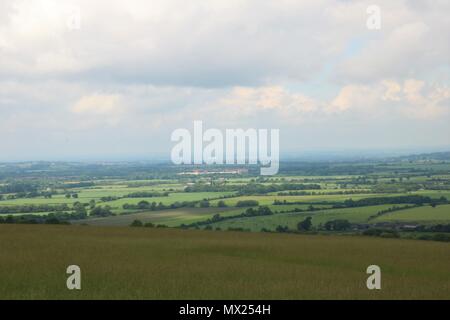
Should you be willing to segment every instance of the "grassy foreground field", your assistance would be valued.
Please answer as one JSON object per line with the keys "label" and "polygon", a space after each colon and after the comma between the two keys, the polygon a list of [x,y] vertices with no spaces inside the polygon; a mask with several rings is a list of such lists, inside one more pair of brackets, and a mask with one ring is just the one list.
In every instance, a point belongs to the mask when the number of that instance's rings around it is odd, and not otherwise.
{"label": "grassy foreground field", "polygon": [[[281,234],[221,232],[192,230],[115,227],[27,225],[0,225],[0,299],[249,299],[450,299],[450,247],[449,243],[347,236],[314,236]],[[80,265],[82,274],[82,291],[69,291],[66,287],[66,267],[72,264]],[[382,272],[382,290],[369,291],[366,287],[366,267],[372,264],[380,265]]]}

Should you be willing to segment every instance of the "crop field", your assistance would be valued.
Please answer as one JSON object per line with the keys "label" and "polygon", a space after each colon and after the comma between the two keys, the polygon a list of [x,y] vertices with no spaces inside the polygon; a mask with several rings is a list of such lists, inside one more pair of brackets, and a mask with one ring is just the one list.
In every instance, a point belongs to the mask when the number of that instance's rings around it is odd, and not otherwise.
{"label": "crop field", "polygon": [[426,207],[419,207],[398,211],[387,214],[380,217],[376,218],[377,221],[400,221],[423,222],[428,222],[433,221],[437,222],[450,221],[450,205],[442,205],[434,208]]}
{"label": "crop field", "polygon": [[[248,173],[233,175],[210,173],[181,175],[170,166],[159,165],[136,169],[132,164],[122,164],[112,171],[101,166],[87,174],[83,165],[63,164],[64,171],[70,168],[67,178],[61,171],[61,164],[38,164],[47,170],[26,170],[27,164],[0,166],[0,299],[450,299],[450,180],[449,167],[439,163],[380,163],[373,166],[351,162],[310,166],[300,163],[287,174],[271,177],[260,177]],[[78,264],[82,271],[82,291],[68,291],[65,285],[67,265]],[[382,290],[369,291],[366,286],[366,268],[374,263],[382,268]]]}
{"label": "crop field", "polygon": [[[409,240],[332,236],[318,236],[161,229],[114,227],[109,228],[73,226],[16,225],[12,226],[0,225],[0,284],[0,298],[5,299],[448,299],[450,295],[450,246],[445,243]],[[82,274],[82,290],[69,291],[65,286],[67,265],[79,264]],[[365,284],[367,278],[366,267],[375,263],[382,269],[382,290],[368,291]]]}
{"label": "crop field", "polygon": [[170,193],[168,197],[162,197],[140,198],[121,198],[123,199],[108,202],[108,206],[109,205],[113,207],[118,207],[120,208],[123,204],[127,203],[132,204],[144,200],[151,202],[155,202],[157,203],[161,202],[164,204],[170,204],[175,202],[192,201],[196,201],[211,198],[215,198],[233,194],[233,192],[194,192],[192,193]]}
{"label": "crop field", "polygon": [[215,208],[212,207],[208,208],[186,208],[172,209],[161,211],[147,211],[135,213],[125,214],[108,217],[93,218],[79,221],[72,221],[72,223],[77,224],[83,223],[84,224],[98,226],[128,226],[136,219],[141,221],[144,223],[150,222],[156,224],[163,224],[169,226],[177,226],[183,223],[187,224],[207,218],[217,213],[223,216],[232,215],[238,213],[243,210],[238,210],[231,208]]}
{"label": "crop field", "polygon": [[[380,194],[373,195],[363,194],[355,195],[323,195],[289,196],[268,195],[256,196],[244,196],[227,199],[224,200],[226,204],[231,206],[235,206],[238,201],[253,200],[258,201],[259,205],[271,205],[276,200],[282,201],[297,202],[310,202],[333,201],[342,201],[351,198],[355,200],[371,196],[383,196]],[[217,200],[210,202],[214,205],[219,201]]]}
{"label": "crop field", "polygon": [[391,205],[381,205],[379,206],[374,206],[358,208],[333,209],[314,211],[315,212],[287,213],[283,213],[267,216],[244,218],[228,220],[212,224],[213,228],[219,228],[224,229],[241,227],[253,231],[259,231],[264,228],[270,230],[274,230],[278,225],[287,226],[292,229],[296,228],[297,223],[309,216],[312,217],[312,225],[317,226],[331,220],[340,219],[345,219],[354,223],[360,223],[367,222],[368,217],[375,214],[379,211],[391,207]]}

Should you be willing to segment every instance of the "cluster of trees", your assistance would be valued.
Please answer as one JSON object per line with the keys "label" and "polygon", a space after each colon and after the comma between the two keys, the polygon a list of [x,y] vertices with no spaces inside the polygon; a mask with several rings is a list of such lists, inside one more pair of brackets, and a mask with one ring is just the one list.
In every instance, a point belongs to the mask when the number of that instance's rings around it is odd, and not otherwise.
{"label": "cluster of trees", "polygon": [[282,184],[273,184],[269,185],[257,184],[248,184],[242,187],[238,190],[238,194],[244,195],[261,194],[267,194],[267,193],[283,191],[288,190],[309,190],[313,189],[317,190],[322,188],[319,184],[302,184],[284,183]]}
{"label": "cluster of trees", "polygon": [[66,204],[57,204],[53,205],[45,204],[38,204],[40,205],[32,204],[27,205],[23,204],[25,205],[5,206],[0,206],[0,214],[9,214],[24,213],[47,212],[66,211],[70,210],[69,206]]}
{"label": "cluster of trees", "polygon": [[[310,231],[312,228],[312,217],[309,216],[304,219],[305,220],[300,221],[297,225],[297,232],[302,232]],[[275,229],[275,232],[284,233],[292,233],[296,232],[295,230],[292,230],[287,226],[278,225]]]}
{"label": "cluster of trees", "polygon": [[73,205],[73,209],[72,218],[75,219],[83,219],[87,217],[87,213],[86,206],[90,205],[88,204],[83,204],[77,201]]}
{"label": "cluster of trees", "polygon": [[[287,233],[300,232],[305,232],[313,230],[312,217],[308,216],[297,224],[297,230],[292,230],[287,226],[278,225],[275,230],[277,232]],[[347,230],[351,228],[351,224],[348,220],[342,219],[332,220],[328,221],[324,224],[319,226],[319,230],[334,231],[343,231]],[[264,228],[261,231],[267,232],[268,230]]]}
{"label": "cluster of trees", "polygon": [[72,198],[78,198],[78,194],[76,193],[67,193],[66,192],[65,197],[69,199]]}
{"label": "cluster of trees", "polygon": [[84,181],[86,182],[81,181],[83,182],[77,182],[65,183],[61,186],[65,189],[68,188],[82,188],[91,187],[95,186],[95,183],[90,181]]}
{"label": "cluster of trees", "polygon": [[439,232],[450,233],[450,224],[439,224],[435,225],[421,225],[416,228],[416,231],[429,232]]}
{"label": "cluster of trees", "polygon": [[[49,212],[49,214],[42,217],[49,218],[56,217],[60,220],[77,219],[83,219],[87,217],[87,213],[86,206],[89,206],[89,204],[83,204],[78,201],[74,203],[71,209],[68,204],[54,204],[56,205],[43,204],[37,205],[33,204],[27,205],[5,206],[0,206],[0,214],[9,214],[32,213],[38,213]],[[20,215],[31,221],[34,219],[40,220],[45,218],[38,218],[42,216],[30,215]]]}
{"label": "cluster of trees", "polygon": [[[406,237],[420,240],[428,240],[450,242],[450,224],[438,224],[436,225],[420,225],[415,228],[413,233]],[[371,228],[367,229],[362,232],[363,235],[393,238],[400,238],[400,233],[396,229],[392,228],[385,228]]]}
{"label": "cluster of trees", "polygon": [[205,199],[199,202],[199,207],[202,208],[206,208],[210,207],[210,202],[207,200]]}
{"label": "cluster of trees", "polygon": [[326,222],[322,227],[324,230],[331,231],[343,231],[347,230],[351,228],[351,224],[348,220],[342,219],[338,219],[334,220],[331,220]]}
{"label": "cluster of trees", "polygon": [[114,196],[103,196],[105,197],[101,197],[100,200],[103,202],[107,202],[116,200],[120,199],[120,197]]}
{"label": "cluster of trees", "polygon": [[[330,202],[324,201],[310,202],[278,200],[274,200],[273,205],[303,205],[309,203],[311,207],[313,203],[314,204],[324,204],[332,205],[332,208],[346,208],[368,206],[380,205],[385,204],[400,204],[404,203],[413,205],[402,207],[394,207],[390,209],[386,209],[386,212],[380,211],[377,215],[386,213],[387,212],[409,208],[426,204],[429,204],[433,207],[440,204],[447,204],[448,200],[444,197],[441,197],[437,199],[433,199],[427,196],[417,195],[401,195],[403,196],[380,197],[367,198],[356,200],[348,199],[341,202]],[[296,213],[304,210],[297,209]]]}
{"label": "cluster of trees", "polygon": [[[247,229],[240,227],[228,227],[228,229],[226,230],[230,231],[247,232],[251,231],[249,230],[251,229]],[[206,231],[207,229],[211,230],[212,229],[211,226],[209,226],[205,227]],[[215,228],[217,229],[215,230],[220,230],[220,227],[219,229]]]}
{"label": "cluster of trees", "polygon": [[51,212],[46,215],[36,215],[32,214],[18,215],[9,215],[5,217],[0,217],[0,223],[12,223],[35,224],[70,224],[69,220],[75,220],[82,219],[86,218],[87,214],[83,204],[79,203],[74,206],[74,212],[61,212],[63,211]]}
{"label": "cluster of trees", "polygon": [[65,219],[61,219],[56,217],[50,216],[45,216],[25,215],[17,216],[15,217],[10,215],[4,218],[0,216],[0,224],[55,224],[71,224]]}
{"label": "cluster of trees", "polygon": [[185,187],[185,192],[222,192],[237,191],[237,195],[243,195],[266,194],[272,192],[276,192],[288,190],[302,190],[321,189],[321,186],[318,184],[303,184],[287,183],[266,185],[257,183],[251,183],[244,185],[228,185],[224,184],[220,185],[213,185],[209,184],[197,183],[197,184]]}
{"label": "cluster of trees", "polygon": [[236,207],[249,207],[258,206],[259,204],[259,202],[255,200],[241,200],[236,202]]}
{"label": "cluster of trees", "polygon": [[136,210],[148,210],[155,211],[169,209],[174,209],[184,207],[195,207],[197,201],[193,201],[175,202],[169,205],[165,205],[161,202],[158,203],[154,202],[151,203],[145,200],[141,200],[138,204],[131,204],[125,203],[122,207],[127,210],[131,209]]}
{"label": "cluster of trees", "polygon": [[291,201],[283,200],[283,201],[275,199],[273,203],[273,205],[302,205],[309,204],[312,208],[314,204],[325,205],[329,205],[330,203],[326,201],[316,201],[312,202],[296,201]]}
{"label": "cluster of trees", "polygon": [[167,226],[163,224],[160,224],[156,225],[150,222],[144,223],[140,220],[135,219],[130,225],[132,227],[143,227],[154,228],[152,227],[161,228],[166,228]]}
{"label": "cluster of trees", "polygon": [[221,207],[222,208],[227,207],[227,203],[226,205],[225,201],[221,200],[219,202],[218,200],[217,207]]}
{"label": "cluster of trees", "polygon": [[165,197],[169,196],[169,192],[149,192],[144,191],[140,192],[135,192],[125,195],[124,198],[142,198],[159,197]]}
{"label": "cluster of trees", "polygon": [[249,208],[243,213],[238,216],[242,217],[246,217],[263,216],[272,215],[273,213],[271,209],[269,207],[265,206],[262,206],[255,209],[256,208]]}
{"label": "cluster of trees", "polygon": [[[306,210],[299,208],[296,207],[296,208],[291,209],[287,210],[275,211],[277,213],[286,213],[293,212],[297,213],[301,212],[305,212]],[[310,211],[317,210],[311,205],[309,206],[313,209],[311,210],[307,210]]]}
{"label": "cluster of trees", "polygon": [[[313,204],[309,204],[309,206],[305,209],[296,208],[289,210],[282,210],[278,212],[280,213],[299,212],[301,212],[321,210],[322,208],[319,207],[319,208],[314,207]],[[283,201],[276,200],[272,203],[275,205],[280,205],[287,204],[289,203],[285,200]],[[297,203],[290,203],[288,204],[302,204],[304,205],[308,203],[299,202]]]}
{"label": "cluster of trees", "polygon": [[104,217],[113,215],[113,213],[110,206],[96,206],[90,210],[90,214],[91,216]]}
{"label": "cluster of trees", "polygon": [[0,194],[0,201],[3,200],[10,200],[28,198],[34,198],[42,196],[45,198],[51,198],[53,194],[57,194],[54,192],[45,192],[34,191],[30,192],[21,192],[14,194],[10,194],[6,195]]}
{"label": "cluster of trees", "polygon": [[200,226],[212,224],[214,223],[232,219],[235,219],[247,217],[263,216],[272,215],[273,213],[268,206],[263,206],[256,208],[249,208],[244,212],[240,214],[231,216],[221,216],[220,214],[216,214],[211,218],[207,219],[203,221],[194,222],[194,223],[188,225],[182,224],[181,227],[184,228],[198,227]]}
{"label": "cluster of trees", "polygon": [[284,233],[291,232],[291,230],[287,227],[289,226],[284,226],[278,225],[275,230],[275,232]]}
{"label": "cluster of trees", "polygon": [[357,194],[370,193],[370,191],[358,190],[343,190],[341,191],[320,192],[312,191],[298,191],[280,192],[276,194],[279,196],[293,196],[312,195],[340,195],[353,194]]}
{"label": "cluster of trees", "polygon": [[[148,210],[155,211],[169,209],[174,209],[186,207],[194,207],[198,204],[199,208],[206,208],[210,207],[210,199],[205,199],[198,201],[199,200],[193,201],[183,201],[181,202],[177,201],[169,205],[166,205],[161,202],[157,203],[155,202],[151,202],[144,200],[141,201],[136,204],[131,204],[125,203],[122,207],[127,210]],[[225,201],[221,200],[218,204],[219,207],[226,207]]]}
{"label": "cluster of trees", "polygon": [[312,217],[309,216],[304,219],[304,220],[299,222],[297,225],[297,230],[300,231],[307,231],[311,230],[312,226]]}
{"label": "cluster of trees", "polygon": [[215,185],[200,183],[195,183],[197,184],[187,186],[184,190],[186,192],[227,192],[236,191],[237,187],[239,186],[233,185],[224,185],[226,184],[219,185]]}
{"label": "cluster of trees", "polygon": [[347,207],[351,207],[370,206],[386,204],[409,204],[422,205],[427,203],[434,204],[443,204],[448,203],[447,199],[444,197],[437,199],[432,199],[428,196],[416,195],[405,195],[401,196],[381,197],[365,198],[357,200],[347,199],[341,204],[336,204],[333,206],[334,208]]}

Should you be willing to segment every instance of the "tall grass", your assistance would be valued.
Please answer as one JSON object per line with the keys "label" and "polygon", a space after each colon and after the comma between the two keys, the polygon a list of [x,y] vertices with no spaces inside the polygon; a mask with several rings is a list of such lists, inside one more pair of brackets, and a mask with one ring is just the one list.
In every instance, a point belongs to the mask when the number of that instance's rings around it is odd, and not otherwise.
{"label": "tall grass", "polygon": [[[0,225],[0,299],[382,299],[450,299],[450,245],[446,243],[406,240],[373,238],[253,233],[217,232],[190,230],[118,227],[21,225]],[[82,291],[69,291],[66,287],[66,267],[72,264],[80,265],[82,273]],[[370,291],[366,288],[366,267],[372,264],[380,265],[382,272],[382,290]]]}

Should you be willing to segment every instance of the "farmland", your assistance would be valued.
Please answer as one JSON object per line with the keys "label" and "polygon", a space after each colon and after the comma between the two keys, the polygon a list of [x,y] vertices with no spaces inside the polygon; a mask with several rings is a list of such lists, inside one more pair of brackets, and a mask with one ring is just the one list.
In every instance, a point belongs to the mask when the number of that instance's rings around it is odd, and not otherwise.
{"label": "farmland", "polygon": [[[285,163],[277,176],[259,177],[257,168],[247,167],[239,174],[227,174],[222,167],[211,167],[201,175],[191,166],[174,167],[169,164],[122,164],[42,163],[0,164],[0,257],[2,264],[0,271],[0,298],[99,299],[133,298],[152,299],[270,299],[274,298],[293,299],[404,299],[428,298],[445,299],[450,298],[450,280],[448,270],[450,251],[450,160],[435,160],[429,154],[419,158],[327,163]],[[86,271],[83,291],[70,293],[64,286],[64,266],[77,263]],[[376,262],[383,269],[383,291],[370,293],[365,286],[365,267]]]}
{"label": "farmland", "polygon": [[[215,173],[214,169],[199,176],[192,167],[176,168],[165,165],[136,166],[132,164],[85,166],[81,164],[47,163],[21,164],[19,174],[13,164],[0,166],[0,172],[4,177],[0,183],[0,219],[21,222],[31,221],[44,222],[51,219],[67,223],[103,226],[128,226],[136,220],[161,226],[218,229],[239,229],[251,231],[276,231],[277,227],[296,231],[298,222],[311,216],[311,229],[319,232],[328,221],[345,220],[352,224],[354,229],[361,229],[361,225],[376,227],[381,224],[385,227],[398,228],[400,224],[426,225],[450,223],[450,212],[448,202],[450,198],[450,162],[436,161],[425,156],[424,159],[406,162],[402,159],[389,161],[321,164],[287,164],[287,172],[273,177],[261,177],[252,173],[254,169],[239,175]],[[245,210],[266,207],[271,211],[269,216],[248,216]],[[404,202],[409,196],[414,203]]]}
{"label": "farmland", "polygon": [[[119,227],[103,228],[99,227],[31,225],[0,225],[0,259],[2,263],[0,270],[0,298],[5,299],[432,299],[448,299],[450,295],[450,245],[441,242],[359,237],[322,236],[203,231],[199,230],[159,229]],[[375,262],[382,268],[382,290],[369,291],[365,286],[367,266]],[[82,270],[82,290],[68,291],[65,286],[67,266],[75,262]]]}
{"label": "farmland", "polygon": [[432,210],[426,207],[414,208],[409,209],[395,212],[385,215],[381,217],[377,218],[377,221],[411,221],[415,222],[442,221],[449,219],[450,205],[443,205],[437,207]]}

